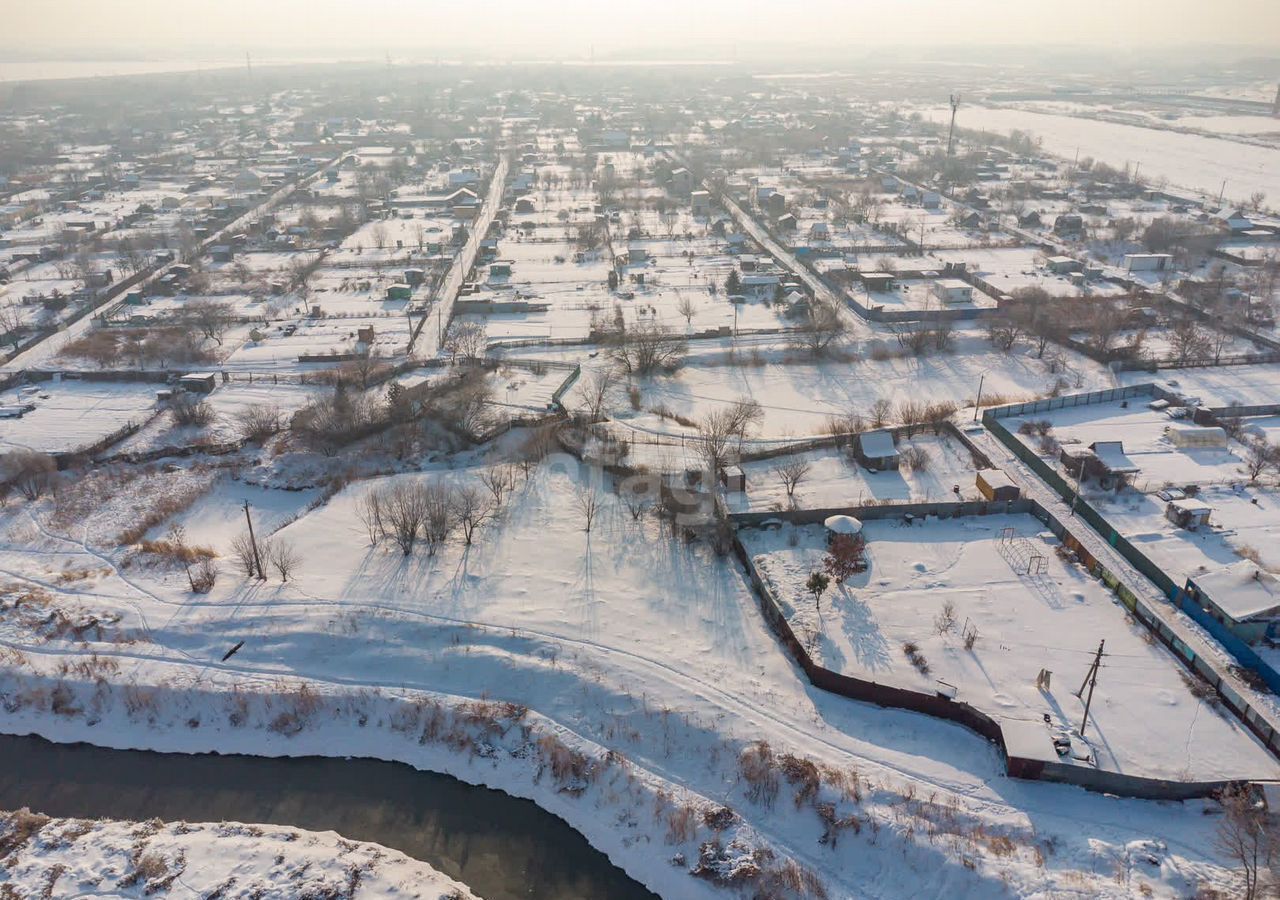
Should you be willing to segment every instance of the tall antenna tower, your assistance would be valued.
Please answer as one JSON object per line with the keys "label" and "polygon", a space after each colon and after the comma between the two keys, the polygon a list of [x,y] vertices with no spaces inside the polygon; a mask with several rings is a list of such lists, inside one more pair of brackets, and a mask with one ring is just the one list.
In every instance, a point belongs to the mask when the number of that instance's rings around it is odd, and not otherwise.
{"label": "tall antenna tower", "polygon": [[246,68],[247,76],[251,78],[252,76],[252,68],[251,55],[249,51],[246,51],[245,58],[246,56]]}
{"label": "tall antenna tower", "polygon": [[949,159],[953,155],[954,143],[954,128],[956,115],[960,101],[959,95],[953,93],[949,98],[951,110],[951,114],[948,135],[947,155]]}

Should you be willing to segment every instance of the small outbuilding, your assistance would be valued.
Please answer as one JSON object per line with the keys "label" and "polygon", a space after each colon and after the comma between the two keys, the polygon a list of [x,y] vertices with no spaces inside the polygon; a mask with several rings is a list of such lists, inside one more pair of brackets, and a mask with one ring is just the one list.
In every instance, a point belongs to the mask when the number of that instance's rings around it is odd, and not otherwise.
{"label": "small outbuilding", "polygon": [[745,474],[739,466],[733,465],[721,468],[719,472],[719,481],[727,493],[741,493],[746,491],[746,481]]}
{"label": "small outbuilding", "polygon": [[217,383],[216,373],[208,372],[201,372],[197,373],[191,373],[181,376],[178,380],[178,386],[185,392],[208,394],[213,392]]}
{"label": "small outbuilding", "polygon": [[893,290],[895,278],[892,273],[876,271],[859,271],[856,276],[862,283],[868,292],[887,292]]}
{"label": "small outbuilding", "polygon": [[978,470],[975,479],[976,487],[983,497],[991,501],[1010,501],[1020,499],[1020,489],[1003,470],[991,468]]}
{"label": "small outbuilding", "polygon": [[900,457],[891,431],[881,429],[864,433],[858,436],[856,447],[856,454],[860,462],[869,469],[874,471],[895,470],[899,469]]}
{"label": "small outbuilding", "polygon": [[972,302],[973,296],[973,287],[961,279],[953,278],[943,278],[934,282],[932,286],[932,293],[944,304],[967,304]]}
{"label": "small outbuilding", "polygon": [[1212,509],[1208,504],[1194,498],[1184,498],[1170,501],[1166,504],[1165,517],[1174,524],[1184,529],[1194,531],[1202,525],[1209,525]]}

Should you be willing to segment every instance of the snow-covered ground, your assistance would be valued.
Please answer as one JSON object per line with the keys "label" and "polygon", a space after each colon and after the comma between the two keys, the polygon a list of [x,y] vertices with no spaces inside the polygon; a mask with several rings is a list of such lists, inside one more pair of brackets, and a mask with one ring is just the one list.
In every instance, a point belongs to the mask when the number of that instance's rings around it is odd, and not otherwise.
{"label": "snow-covered ground", "polygon": [[[1214,822],[1203,803],[1153,804],[1102,797],[1066,787],[1007,780],[994,748],[959,725],[853,702],[812,688],[779,648],[737,566],[701,542],[688,543],[651,516],[637,521],[608,492],[588,534],[580,500],[591,477],[569,459],[552,458],[520,485],[468,548],[457,536],[433,554],[420,547],[407,557],[386,543],[371,547],[355,508],[371,484],[475,476],[446,470],[355,484],[274,534],[292,543],[303,561],[288,582],[244,580],[226,559],[212,593],[192,596],[181,568],[167,569],[113,547],[130,494],[164,494],[164,480],[191,476],[157,473],[133,491],[118,490],[57,526],[44,501],[4,511],[4,596],[26,598],[0,618],[6,730],[121,747],[295,755],[314,753],[398,759],[527,796],[571,823],[630,874],[668,898],[726,896],[707,876],[753,860],[768,872],[795,865],[818,875],[830,897],[989,896],[1002,889],[1025,895],[1070,890],[1120,898],[1145,885],[1159,895],[1184,895],[1202,883],[1227,886],[1230,876],[1209,849]],[[38,624],[52,610],[56,621],[101,623],[76,644]],[[807,760],[818,767],[817,794],[800,794]],[[477,716],[476,702],[517,706]],[[846,823],[833,832],[823,809]]]}
{"label": "snow-covered ground", "polygon": [[[1229,711],[1197,697],[1175,659],[1127,614],[1105,585],[1082,568],[1059,557],[1060,542],[1031,516],[993,516],[926,522],[905,528],[898,520],[865,522],[868,570],[832,587],[817,605],[805,585],[809,572],[820,569],[827,548],[822,526],[744,531],[744,542],[757,567],[781,601],[798,637],[827,668],[880,683],[931,693],[943,684],[958,689],[955,697],[1002,721],[1038,722],[1049,715],[1046,732],[1069,732],[1081,755],[1091,755],[1100,769],[1156,778],[1206,780],[1222,777],[1271,778],[1280,772],[1272,755]],[[1107,662],[1083,738],[1079,733],[1084,703],[1075,693],[1101,637],[1106,640]],[[903,648],[909,643],[917,646],[925,667],[914,666]],[[1036,683],[1041,668],[1052,671],[1051,687],[1043,690]],[[939,623],[948,603],[954,621]],[[971,630],[977,635],[972,649],[964,645]]]}
{"label": "snow-covered ground", "polygon": [[1122,384],[1164,383],[1177,393],[1186,396],[1199,396],[1208,407],[1225,407],[1235,403],[1248,405],[1272,403],[1276,401],[1276,385],[1280,383],[1280,365],[1269,364],[1181,369],[1154,374],[1147,372],[1119,372],[1117,378]]}
{"label": "snow-covered ground", "polygon": [[[910,501],[934,501],[979,498],[975,483],[975,467],[969,450],[950,437],[921,434],[897,443],[900,454],[917,447],[926,456],[915,466],[905,462],[899,470],[873,472],[864,468],[840,448],[826,448],[783,457],[746,462],[741,465],[747,481],[746,492],[725,497],[730,509],[736,511],[757,511],[787,508],[793,504],[798,508],[837,508],[891,500]],[[798,459],[807,463],[809,468],[789,499],[777,468]],[[957,486],[961,489],[958,497],[953,488]]]}
{"label": "snow-covered ground", "polygon": [[[796,351],[788,361],[771,361],[767,354],[762,365],[754,364],[747,349],[738,349],[739,365],[698,365],[696,359],[669,377],[655,377],[642,382],[645,405],[660,405],[696,419],[708,410],[749,396],[760,403],[766,415],[760,434],[770,437],[819,434],[830,416],[854,413],[867,417],[876,401],[883,398],[895,404],[905,401],[973,403],[981,380],[984,397],[1024,398],[1049,392],[1059,377],[1068,377],[1072,389],[1089,389],[1108,385],[1111,377],[1099,366],[1073,354],[1071,373],[1051,372],[1049,359],[1037,359],[1020,347],[1010,354],[995,353],[978,334],[963,334],[957,338],[955,352],[874,360],[871,341],[858,347],[861,357],[853,361],[815,361]],[[878,342],[896,350],[893,337]]]}
{"label": "snow-covered ground", "polygon": [[[1117,168],[1140,164],[1140,173],[1150,179],[1166,177],[1171,184],[1217,196],[1226,179],[1225,197],[1241,201],[1256,191],[1264,191],[1269,197],[1280,196],[1280,150],[1201,136],[1062,115],[1054,115],[1007,108],[968,107],[958,116],[957,124],[966,128],[1002,132],[1021,130],[1042,138],[1044,149],[1062,158],[1093,157]],[[944,124],[951,113],[947,109],[924,110],[926,119]]]}
{"label": "snow-covered ground", "polygon": [[4,392],[3,405],[35,404],[36,409],[18,418],[0,419],[0,448],[7,450],[23,448],[46,452],[69,451],[97,441],[132,421],[141,424],[155,411],[157,385],[141,383],[118,383],[62,380],[38,383],[36,392],[20,393],[17,389]]}
{"label": "snow-covered ground", "polygon": [[0,813],[0,831],[5,849],[0,855],[0,892],[10,897],[85,898],[159,897],[287,898],[326,897],[367,900],[392,896],[430,900],[465,900],[474,896],[466,887],[434,870],[431,866],[384,847],[347,840],[332,832],[314,833],[286,827],[230,823],[175,823],[51,818],[28,810]]}

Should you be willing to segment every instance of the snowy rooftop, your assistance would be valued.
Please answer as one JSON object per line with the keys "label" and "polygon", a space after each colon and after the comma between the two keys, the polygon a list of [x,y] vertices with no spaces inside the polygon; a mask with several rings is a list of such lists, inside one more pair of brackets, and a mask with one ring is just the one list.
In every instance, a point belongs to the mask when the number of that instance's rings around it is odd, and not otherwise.
{"label": "snowy rooftop", "polygon": [[1202,575],[1197,575],[1192,579],[1197,587],[1211,598],[1215,605],[1238,623],[1257,618],[1274,616],[1280,611],[1280,579],[1260,569],[1258,565],[1248,560],[1242,561]]}

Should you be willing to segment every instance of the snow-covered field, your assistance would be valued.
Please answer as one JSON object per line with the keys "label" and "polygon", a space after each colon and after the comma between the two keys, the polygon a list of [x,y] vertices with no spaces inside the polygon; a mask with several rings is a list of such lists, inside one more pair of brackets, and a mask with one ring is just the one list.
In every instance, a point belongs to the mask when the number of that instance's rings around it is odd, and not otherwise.
{"label": "snow-covered field", "polygon": [[[4,591],[77,623],[90,615],[104,625],[82,644],[49,634],[8,604],[0,628],[5,646],[0,691],[11,699],[5,729],[112,746],[285,755],[314,753],[398,759],[527,796],[567,820],[634,877],[668,898],[726,897],[715,876],[752,860],[766,871],[816,872],[829,897],[988,896],[999,890],[1028,894],[1073,890],[1119,898],[1145,884],[1158,895],[1184,895],[1201,883],[1228,885],[1230,876],[1208,849],[1214,823],[1203,803],[1157,804],[1117,800],[1058,786],[1007,780],[994,748],[958,725],[845,700],[812,688],[779,648],[737,566],[700,542],[688,543],[651,516],[637,521],[608,493],[587,534],[579,498],[590,478],[570,459],[552,458],[518,487],[469,548],[457,536],[433,554],[420,547],[407,557],[387,544],[371,547],[354,507],[369,483],[356,483],[272,536],[292,543],[303,561],[288,582],[244,580],[226,559],[211,594],[191,595],[184,574],[125,554],[111,543],[137,490],[115,492],[74,520],[73,536],[61,536],[44,501],[4,511]],[[818,767],[817,795],[805,800],[783,771],[805,772],[806,759]],[[158,496],[177,474],[155,473],[142,489]],[[476,713],[478,702],[517,704],[509,712]],[[473,477],[443,470],[391,480]],[[845,823],[832,832],[823,808]]]}
{"label": "snow-covered field", "polygon": [[[1047,714],[1046,732],[1069,732],[1080,756],[1091,756],[1098,768],[1147,777],[1200,780],[1222,777],[1273,778],[1280,770],[1273,757],[1231,713],[1194,695],[1176,660],[1131,618],[1103,583],[1056,553],[1061,544],[1031,516],[993,516],[922,523],[911,528],[886,519],[866,523],[868,570],[834,586],[817,606],[804,584],[810,572],[819,569],[827,548],[822,526],[744,531],[744,542],[757,567],[779,597],[798,636],[826,667],[861,678],[929,693],[946,684],[957,689],[956,697],[1000,720],[1038,722]],[[1084,703],[1075,693],[1101,637],[1105,639],[1108,659],[1083,737],[1079,733]],[[913,666],[903,647],[916,644],[928,671]],[[1052,671],[1051,688],[1042,691],[1035,682],[1041,668]],[[944,628],[938,622],[949,602],[953,621]],[[971,650],[965,648],[965,637],[973,629],[978,635]]]}
{"label": "snow-covered field", "polygon": [[174,823],[52,818],[25,810],[0,814],[4,850],[0,855],[0,893],[16,898],[115,898],[141,896],[184,898],[195,897],[266,898],[338,897],[360,900],[392,896],[430,900],[465,900],[474,896],[467,888],[434,870],[431,866],[380,846],[349,841],[332,832],[312,833],[292,828],[231,823]]}
{"label": "snow-covered field", "polygon": [[[1053,115],[1006,108],[968,107],[957,117],[957,124],[966,128],[1002,132],[1021,130],[1043,138],[1045,150],[1070,160],[1078,150],[1080,157],[1092,157],[1119,168],[1140,164],[1140,173],[1150,179],[1165,177],[1172,184],[1217,196],[1226,179],[1225,197],[1240,201],[1246,199],[1255,191],[1264,191],[1270,197],[1280,196],[1280,149],[1273,149],[1196,135],[1132,126],[1063,115]],[[951,111],[934,109],[923,111],[926,119],[945,124]]]}
{"label": "snow-covered field", "polygon": [[141,383],[117,383],[63,380],[38,383],[36,391],[24,395],[13,389],[3,396],[4,405],[34,404],[37,408],[19,418],[0,419],[0,448],[7,450],[23,448],[46,452],[69,451],[92,443],[119,429],[130,421],[142,424],[156,408],[156,385]]}
{"label": "snow-covered field", "polygon": [[1276,402],[1277,386],[1280,382],[1280,365],[1267,364],[1221,367],[1189,368],[1155,374],[1147,372],[1121,372],[1116,377],[1124,384],[1141,384],[1155,381],[1167,384],[1180,395],[1200,397],[1207,407],[1225,407],[1235,403],[1246,405],[1264,404]]}
{"label": "snow-covered field", "polygon": [[[681,414],[697,418],[710,409],[748,397],[759,401],[766,417],[760,433],[767,437],[820,433],[829,416],[856,413],[867,417],[875,401],[884,397],[895,404],[907,401],[973,403],[981,381],[984,396],[1024,397],[1046,393],[1065,374],[1073,390],[1107,386],[1110,376],[1098,365],[1079,357],[1072,358],[1072,373],[1051,373],[1049,359],[1039,359],[1017,347],[1012,354],[993,353],[980,336],[967,334],[957,337],[955,352],[879,360],[871,358],[871,342],[861,346],[862,357],[854,361],[812,361],[799,352],[789,361],[752,364],[747,350],[739,349],[741,365],[687,365],[670,377],[655,377],[642,383],[646,405],[662,404]],[[892,337],[881,342],[896,348]]]}
{"label": "snow-covered field", "polygon": [[[865,469],[840,448],[820,449],[786,457],[746,462],[741,465],[747,481],[746,493],[729,495],[725,500],[733,511],[757,511],[788,508],[793,503],[798,508],[835,508],[890,500],[913,501],[931,501],[979,498],[975,483],[975,468],[969,451],[950,437],[922,434],[898,443],[899,453],[905,453],[910,448],[917,448],[928,456],[917,468],[905,463],[899,470],[873,472]],[[789,499],[777,472],[778,465],[801,459],[810,466]],[[960,487],[959,495],[952,489]]]}

